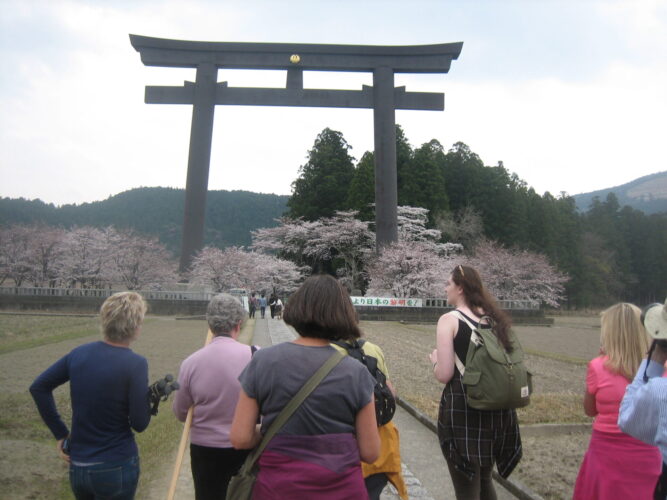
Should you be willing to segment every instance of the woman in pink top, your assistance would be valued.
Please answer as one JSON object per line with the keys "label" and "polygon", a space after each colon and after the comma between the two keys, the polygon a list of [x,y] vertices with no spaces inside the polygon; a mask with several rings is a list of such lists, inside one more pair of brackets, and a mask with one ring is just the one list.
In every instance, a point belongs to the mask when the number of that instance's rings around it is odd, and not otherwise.
{"label": "woman in pink top", "polygon": [[206,318],[213,337],[211,342],[191,355],[182,362],[178,379],[180,388],[175,397],[173,407],[174,413],[180,421],[185,421],[189,407],[194,406],[190,438],[190,448],[191,464],[196,500],[224,500],[229,480],[239,469],[248,454],[248,450],[237,450],[233,448],[229,436],[231,425],[241,388],[237,378],[251,359],[253,349],[237,341],[246,313],[240,302],[230,294],[220,294],[213,297],[208,304]]}
{"label": "woman in pink top", "polygon": [[612,499],[651,499],[661,470],[662,460],[659,450],[623,433],[617,426],[619,407],[627,386],[631,381],[648,348],[648,340],[640,318],[641,310],[632,304],[619,303],[604,311],[601,316],[601,354],[589,363],[586,381],[586,392],[584,398],[584,409],[587,415],[595,417],[591,439],[576,481],[573,498],[577,500]]}

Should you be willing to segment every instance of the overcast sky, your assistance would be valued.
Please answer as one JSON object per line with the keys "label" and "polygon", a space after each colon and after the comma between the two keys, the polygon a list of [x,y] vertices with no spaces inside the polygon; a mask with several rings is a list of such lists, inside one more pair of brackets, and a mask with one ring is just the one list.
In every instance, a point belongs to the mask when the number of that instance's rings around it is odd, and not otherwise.
{"label": "overcast sky", "polygon": [[[194,70],[145,67],[129,41],[128,33],[167,38],[213,41],[404,45],[464,42],[462,52],[446,75],[396,75],[396,85],[406,85],[408,91],[445,92],[445,111],[397,111],[396,117],[414,148],[434,138],[447,149],[462,140],[490,166],[500,161],[539,192],[576,194],[621,184],[641,176],[667,169],[665,158],[667,103],[667,2],[660,0],[549,0],[275,1],[133,1],[0,0],[0,196],[34,198],[57,204],[95,201],[138,186],[185,187],[191,106],[143,104],[145,85],[182,85],[184,80],[194,80]],[[326,126],[342,132],[357,159],[373,147],[372,110],[218,106],[216,110],[209,188],[290,194],[290,186],[319,132]],[[284,87],[285,72],[220,71],[217,79],[233,86]],[[369,74],[305,73],[305,87],[358,89],[373,82]]]}

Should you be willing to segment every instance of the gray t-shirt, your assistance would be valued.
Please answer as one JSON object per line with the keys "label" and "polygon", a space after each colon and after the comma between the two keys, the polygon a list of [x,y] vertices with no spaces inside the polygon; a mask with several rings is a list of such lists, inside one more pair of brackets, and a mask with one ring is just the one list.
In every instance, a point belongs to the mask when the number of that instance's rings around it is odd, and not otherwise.
{"label": "gray t-shirt", "polygon": [[[316,435],[338,433],[354,433],[356,413],[372,400],[375,382],[365,366],[347,355],[327,376],[299,407],[278,434],[299,435]],[[283,408],[314,373],[336,350],[330,346],[317,347],[300,345],[289,342],[284,342],[271,347],[258,350],[239,377],[242,388],[248,396],[257,400],[262,417],[262,433],[265,433],[271,423]]]}

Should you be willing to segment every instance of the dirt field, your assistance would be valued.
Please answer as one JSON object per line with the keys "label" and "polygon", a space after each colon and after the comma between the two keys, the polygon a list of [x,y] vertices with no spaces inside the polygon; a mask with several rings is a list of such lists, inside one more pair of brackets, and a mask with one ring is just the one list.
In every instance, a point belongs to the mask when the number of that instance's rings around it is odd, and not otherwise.
{"label": "dirt field", "polygon": [[[532,372],[535,395],[529,408],[519,410],[520,424],[576,422],[587,423],[592,420],[584,415],[582,405],[587,361],[596,356],[599,348],[599,317],[558,317],[553,327],[517,327],[516,331],[528,356],[527,365]],[[364,322],[362,327],[368,339],[381,345],[385,353],[391,377],[400,395],[420,409],[433,419],[437,419],[437,410],[442,387],[432,376],[428,354],[435,346],[435,326],[392,323]],[[573,485],[590,436],[589,431],[551,437],[523,437],[524,457],[512,476],[547,499],[560,499],[571,498]]]}
{"label": "dirt field", "polygon": [[[81,336],[35,347],[26,346],[0,355],[0,382],[6,390],[0,399],[0,437],[2,449],[13,451],[0,456],[0,499],[70,498],[66,482],[66,465],[57,459],[52,438],[39,419],[27,389],[32,380],[44,369],[75,346],[100,338],[89,323],[90,335],[83,330]],[[584,386],[586,362],[597,354],[599,343],[598,318],[557,318],[555,327],[518,327],[517,331],[525,350],[529,353],[528,364],[533,372],[536,395],[530,407],[520,412],[522,424],[540,422],[588,422],[581,408],[581,396]],[[435,419],[442,387],[432,377],[428,354],[435,345],[434,325],[406,325],[398,323],[363,322],[362,327],[368,339],[381,345],[386,355],[391,377],[401,396]],[[588,434],[549,438],[524,437],[524,459],[513,476],[528,485],[546,498],[569,498],[579,465],[588,441]],[[176,321],[171,318],[151,318],[143,327],[141,337],[133,346],[134,350],[149,359],[151,381],[169,372],[176,375],[181,360],[204,343],[206,328],[204,321]],[[142,483],[137,498],[147,498],[147,492],[166,492],[165,469],[170,471],[177,443],[167,442],[161,455],[162,464],[142,463]],[[57,400],[67,402],[67,388],[60,388],[56,394]],[[170,419],[170,411],[165,408],[157,418]],[[0,340],[17,334],[0,330]]]}

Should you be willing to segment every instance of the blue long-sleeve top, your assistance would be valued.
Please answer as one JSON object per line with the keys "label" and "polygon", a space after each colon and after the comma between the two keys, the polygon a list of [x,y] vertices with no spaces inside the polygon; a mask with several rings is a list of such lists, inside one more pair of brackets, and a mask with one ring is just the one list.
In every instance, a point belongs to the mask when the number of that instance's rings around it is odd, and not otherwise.
{"label": "blue long-sleeve top", "polygon": [[[664,462],[667,463],[667,378],[662,377],[666,367],[654,361],[648,362],[644,360],[640,366],[632,383],[627,386],[625,395],[620,405],[618,424],[622,431],[648,444],[656,446],[660,449]],[[643,377],[646,368],[649,381],[644,383]]]}
{"label": "blue long-sleeve top", "polygon": [[[30,391],[42,418],[57,440],[70,436],[70,455],[73,461],[79,463],[99,463],[126,459],[138,454],[132,429],[140,433],[148,426],[150,419],[150,405],[148,399],[148,367],[146,359],[126,347],[118,347],[99,341],[77,347],[39,375],[30,387]],[[72,427],[70,432],[57,411],[53,394],[53,389],[69,381],[72,410]]]}

